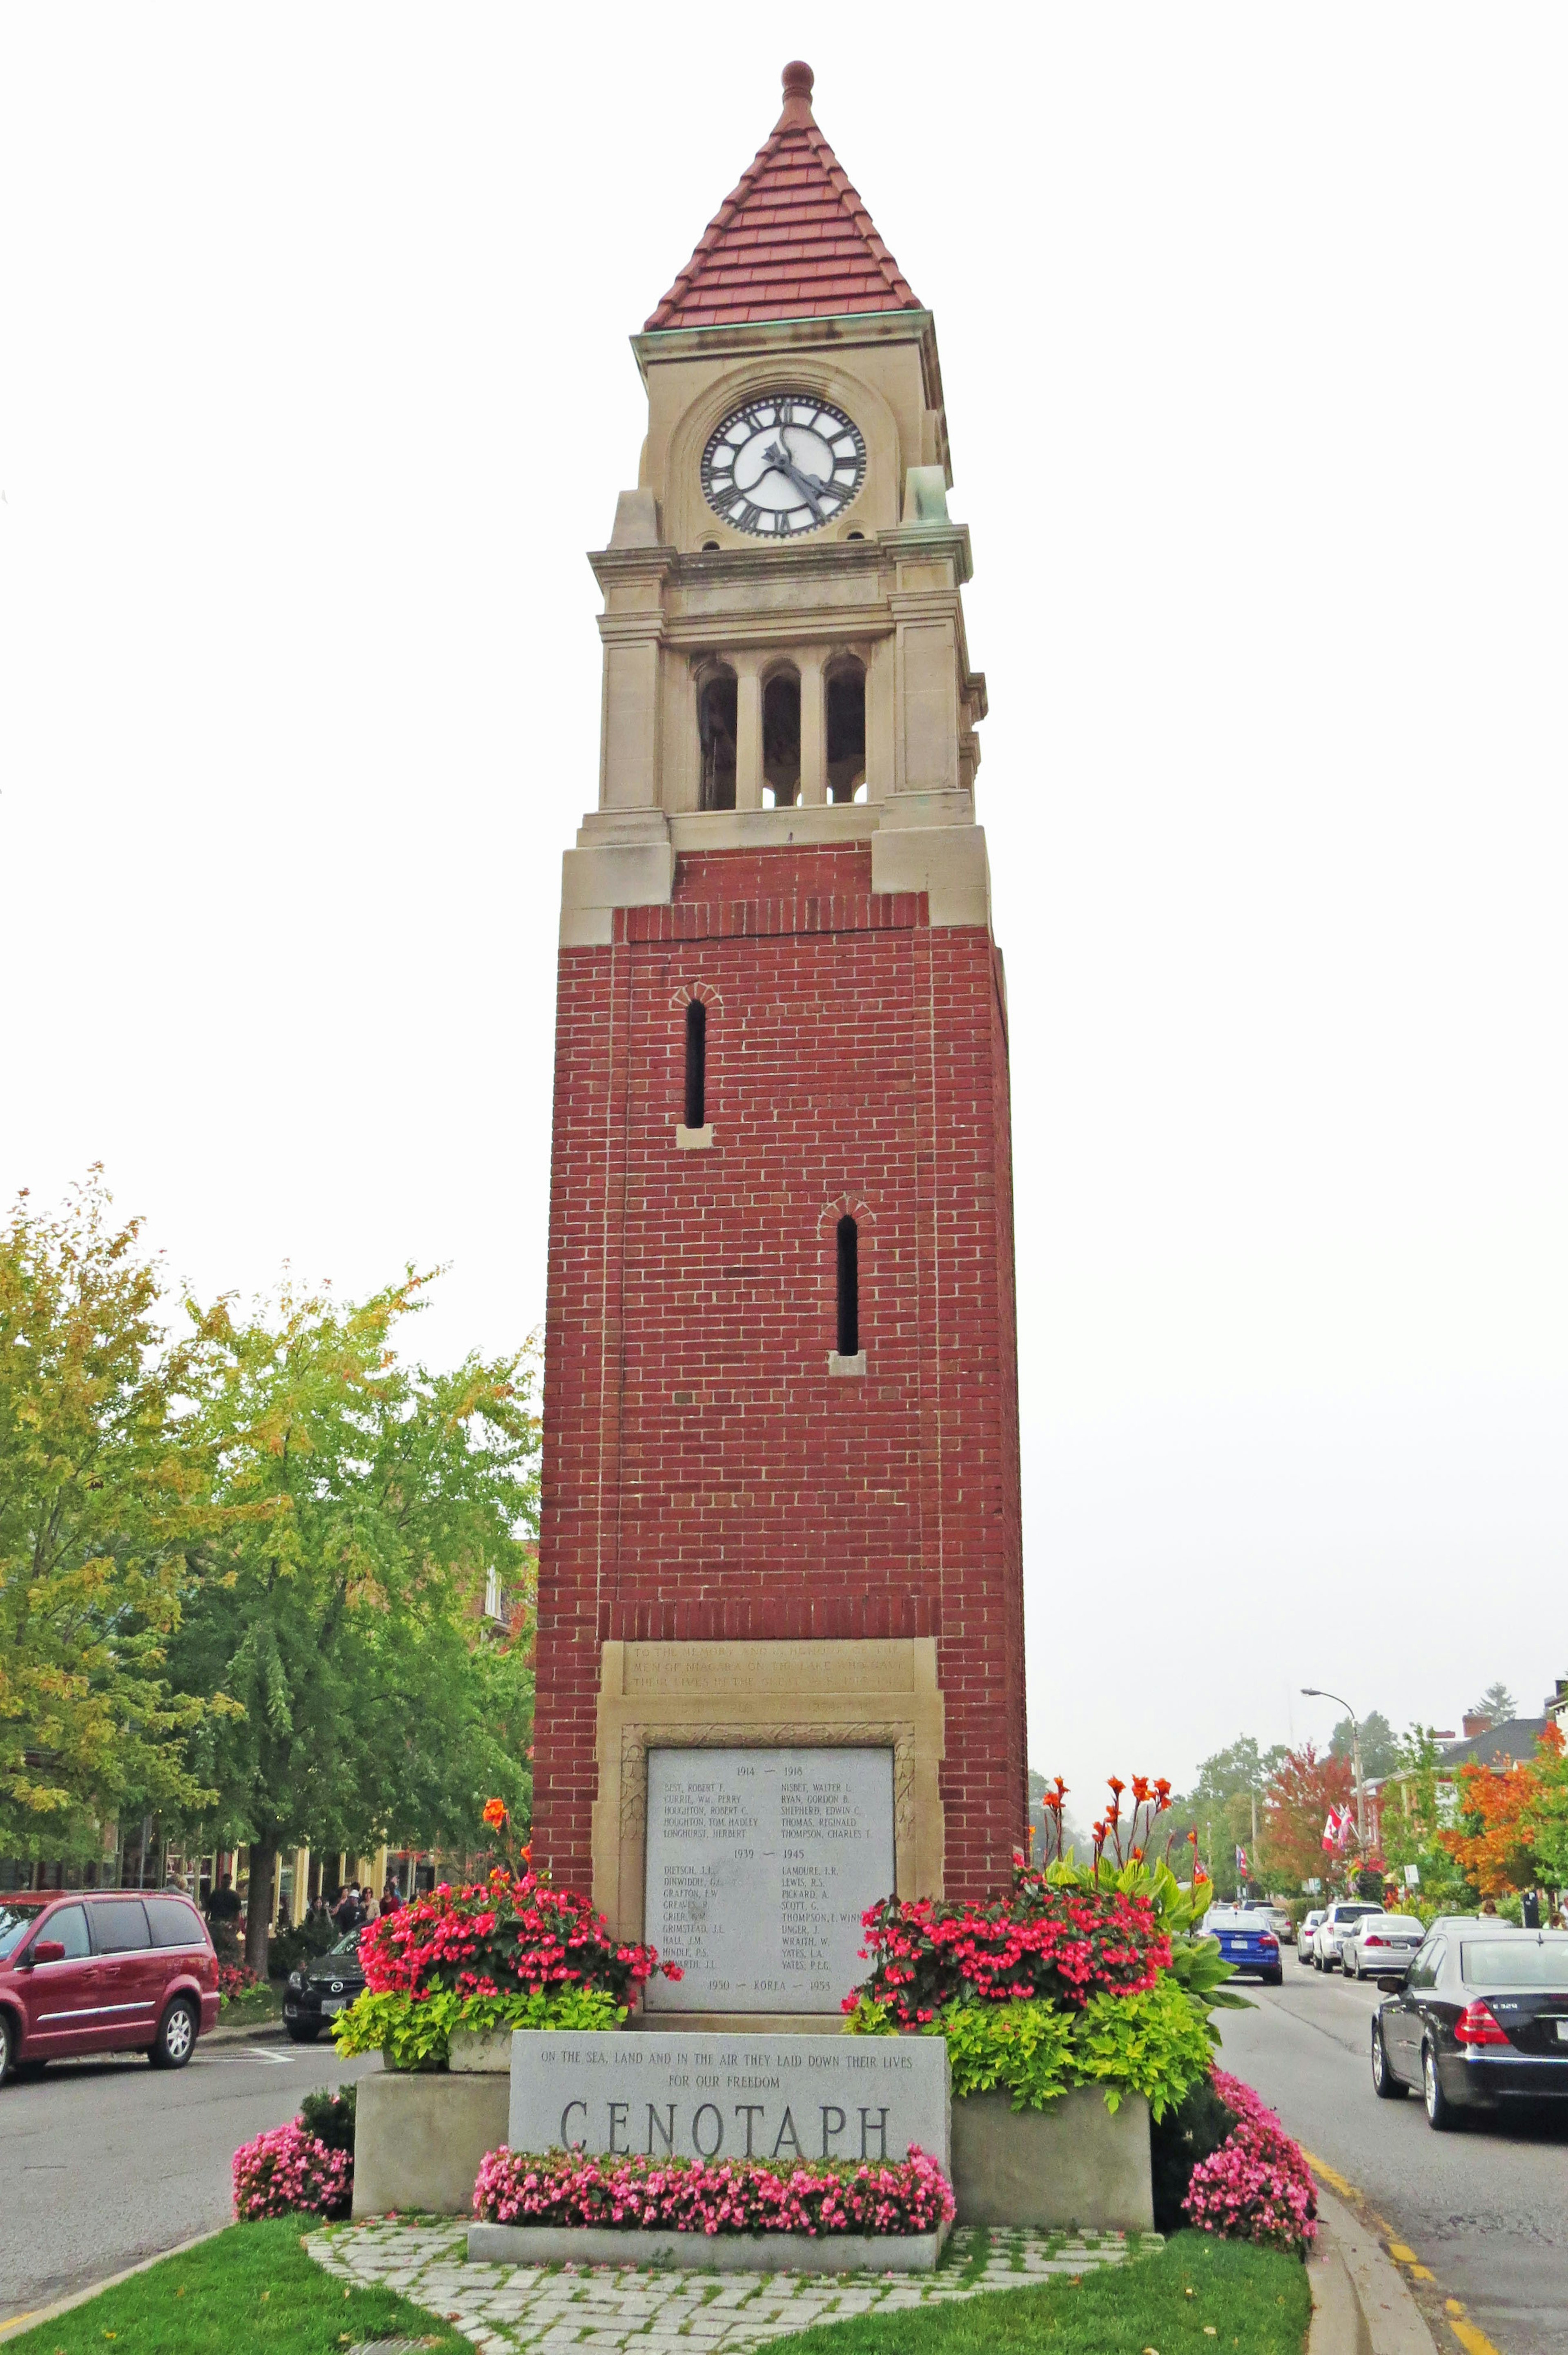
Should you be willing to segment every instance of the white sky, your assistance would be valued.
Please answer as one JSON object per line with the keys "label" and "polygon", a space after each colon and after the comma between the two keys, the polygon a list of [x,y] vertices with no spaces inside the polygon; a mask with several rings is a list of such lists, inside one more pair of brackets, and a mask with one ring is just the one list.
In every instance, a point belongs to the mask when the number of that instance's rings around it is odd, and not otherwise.
{"label": "white sky", "polygon": [[940,331],[960,515],[973,526],[970,646],[992,689],[981,790],[1012,1004],[1033,1758],[1066,1774],[1086,1821],[1105,1773],[1190,1771],[1234,1733],[1326,1735],[1336,1710],[1293,1697],[1304,1682],[1445,1725],[1496,1674],[1531,1708],[1568,1664],[1568,1115],[1564,1109],[1564,549],[1568,543],[1566,14],[1554,5],[850,11],[295,5],[10,7],[0,20],[0,1183],[50,1203],[93,1158],[199,1290],[265,1287],[282,1263],[364,1290],[414,1259],[452,1265],[421,1342],[433,1357],[509,1345],[541,1316],[558,855],[596,792],[599,652],[588,564],[638,463],[641,389],[627,344],[773,122],[785,56],[813,60],[819,119]]}

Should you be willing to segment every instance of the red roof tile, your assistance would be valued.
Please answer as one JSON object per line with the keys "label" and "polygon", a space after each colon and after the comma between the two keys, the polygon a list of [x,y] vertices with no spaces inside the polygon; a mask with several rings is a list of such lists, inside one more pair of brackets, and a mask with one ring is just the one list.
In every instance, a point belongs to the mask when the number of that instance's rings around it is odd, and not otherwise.
{"label": "red roof tile", "polygon": [[690,260],[647,322],[647,329],[690,328],[747,322],[922,307],[875,230],[865,208],[816,124],[810,109],[811,69],[800,62],[784,69],[785,108],[771,135],[706,229]]}

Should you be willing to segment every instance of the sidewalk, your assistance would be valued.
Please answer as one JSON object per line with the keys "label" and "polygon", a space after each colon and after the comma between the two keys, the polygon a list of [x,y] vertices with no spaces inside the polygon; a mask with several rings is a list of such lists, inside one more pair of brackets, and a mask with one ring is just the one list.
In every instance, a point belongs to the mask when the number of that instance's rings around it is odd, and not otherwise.
{"label": "sidewalk", "polygon": [[1313,2296],[1313,2314],[1307,2355],[1435,2355],[1434,2340],[1402,2272],[1379,2242],[1361,2223],[1351,2209],[1326,2190],[1319,2180],[1317,2190],[1319,2233],[1308,2264]]}

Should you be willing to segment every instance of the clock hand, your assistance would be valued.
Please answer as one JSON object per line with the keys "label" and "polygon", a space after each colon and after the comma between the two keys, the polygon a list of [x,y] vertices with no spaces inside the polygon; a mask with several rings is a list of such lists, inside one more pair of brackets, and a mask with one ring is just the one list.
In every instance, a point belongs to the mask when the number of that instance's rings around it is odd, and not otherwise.
{"label": "clock hand", "polygon": [[763,454],[778,471],[784,474],[801,493],[816,516],[821,519],[821,511],[817,494],[821,485],[816,480],[802,474],[794,464],[781,439]]}

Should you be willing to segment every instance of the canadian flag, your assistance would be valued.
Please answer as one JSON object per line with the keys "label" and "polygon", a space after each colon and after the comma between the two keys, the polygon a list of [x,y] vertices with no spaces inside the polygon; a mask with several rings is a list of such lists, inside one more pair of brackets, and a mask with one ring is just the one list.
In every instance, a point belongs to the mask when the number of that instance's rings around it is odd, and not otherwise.
{"label": "canadian flag", "polygon": [[1343,1844],[1345,1829],[1345,1821],[1337,1808],[1330,1808],[1325,1822],[1321,1838],[1321,1847],[1327,1852],[1331,1852]]}

